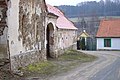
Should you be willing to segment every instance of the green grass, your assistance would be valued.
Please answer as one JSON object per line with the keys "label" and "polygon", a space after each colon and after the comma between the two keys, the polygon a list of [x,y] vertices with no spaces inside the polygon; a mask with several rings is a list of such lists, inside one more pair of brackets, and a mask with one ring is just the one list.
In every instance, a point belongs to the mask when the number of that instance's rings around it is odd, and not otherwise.
{"label": "green grass", "polygon": [[41,76],[39,77],[43,76],[44,77],[49,76],[53,74],[53,72],[55,72],[57,68],[57,65],[52,63],[51,61],[44,61],[42,62],[41,62],[29,65],[27,67],[20,69],[24,72],[24,76],[22,77],[36,77]]}
{"label": "green grass", "polygon": [[36,72],[42,74],[50,74],[56,66],[56,65],[49,61],[43,61],[45,62],[41,62],[36,64],[32,64],[26,67],[26,70],[30,72]]}
{"label": "green grass", "polygon": [[57,59],[61,60],[65,60],[63,61],[70,60],[77,60],[83,62],[88,62],[93,60],[97,58],[96,57],[91,55],[86,54],[75,50],[71,50],[67,51]]}
{"label": "green grass", "polygon": [[69,50],[67,51],[62,55],[58,58],[56,59],[52,59],[48,61],[41,62],[34,64],[32,64],[23,69],[21,68],[24,72],[26,77],[34,77],[38,76],[41,77],[39,76],[45,77],[54,75],[59,73],[66,72],[78,66],[82,63],[93,61],[97,58],[97,57],[90,55],[74,50]]}

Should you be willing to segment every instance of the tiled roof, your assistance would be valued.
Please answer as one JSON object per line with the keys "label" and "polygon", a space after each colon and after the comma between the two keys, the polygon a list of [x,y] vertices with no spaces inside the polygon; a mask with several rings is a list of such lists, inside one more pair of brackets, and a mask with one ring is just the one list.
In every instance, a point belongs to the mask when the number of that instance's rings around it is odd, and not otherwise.
{"label": "tiled roof", "polygon": [[110,19],[108,20],[102,20],[100,23],[100,24],[96,37],[120,37],[120,19]]}
{"label": "tiled roof", "polygon": [[58,16],[58,17],[57,21],[56,26],[61,29],[77,29],[72,22],[68,20],[65,16],[62,11],[59,10],[59,9],[48,4],[47,3],[47,8],[49,13],[52,13]]}

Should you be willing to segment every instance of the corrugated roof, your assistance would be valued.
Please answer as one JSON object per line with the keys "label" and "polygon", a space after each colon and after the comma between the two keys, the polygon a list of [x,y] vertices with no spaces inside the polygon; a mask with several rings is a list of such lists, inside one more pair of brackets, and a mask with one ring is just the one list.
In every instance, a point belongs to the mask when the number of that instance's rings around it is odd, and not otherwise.
{"label": "corrugated roof", "polygon": [[100,23],[100,24],[96,37],[120,37],[120,19],[110,19],[108,20],[102,20]]}
{"label": "corrugated roof", "polygon": [[77,29],[72,22],[68,20],[65,16],[62,11],[59,10],[59,9],[48,4],[47,3],[47,8],[49,13],[52,13],[58,16],[58,17],[57,21],[56,26],[61,29]]}

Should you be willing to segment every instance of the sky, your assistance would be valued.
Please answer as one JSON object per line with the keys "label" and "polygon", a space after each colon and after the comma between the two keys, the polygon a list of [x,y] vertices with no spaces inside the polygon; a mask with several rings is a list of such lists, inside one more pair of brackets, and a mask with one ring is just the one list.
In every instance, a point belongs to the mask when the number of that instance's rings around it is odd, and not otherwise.
{"label": "sky", "polygon": [[66,5],[76,5],[78,3],[86,1],[100,1],[98,0],[45,0],[47,4],[49,4],[53,6]]}

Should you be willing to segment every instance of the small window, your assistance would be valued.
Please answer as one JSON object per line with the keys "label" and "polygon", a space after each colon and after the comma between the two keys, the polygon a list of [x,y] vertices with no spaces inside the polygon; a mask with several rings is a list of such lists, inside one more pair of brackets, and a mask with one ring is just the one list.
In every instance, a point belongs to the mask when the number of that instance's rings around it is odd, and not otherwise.
{"label": "small window", "polygon": [[111,47],[111,39],[104,39],[104,47]]}

